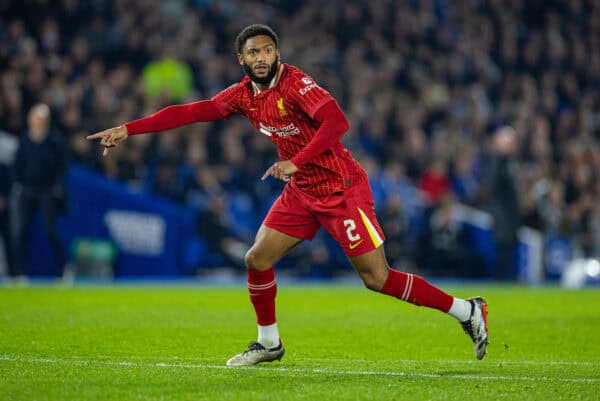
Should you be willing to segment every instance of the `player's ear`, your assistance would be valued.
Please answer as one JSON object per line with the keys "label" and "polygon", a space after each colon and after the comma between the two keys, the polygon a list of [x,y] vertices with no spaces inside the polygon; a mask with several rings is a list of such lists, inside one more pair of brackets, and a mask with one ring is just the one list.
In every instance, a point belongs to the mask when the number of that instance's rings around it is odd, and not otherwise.
{"label": "player's ear", "polygon": [[237,54],[239,64],[242,65],[244,64],[243,55],[240,53]]}

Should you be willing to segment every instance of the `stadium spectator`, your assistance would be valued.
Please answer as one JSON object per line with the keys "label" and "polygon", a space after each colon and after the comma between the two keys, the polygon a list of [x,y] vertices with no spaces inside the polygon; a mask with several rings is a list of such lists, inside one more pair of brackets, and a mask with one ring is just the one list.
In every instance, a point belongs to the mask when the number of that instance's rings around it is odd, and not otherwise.
{"label": "stadium spectator", "polygon": [[5,259],[2,264],[7,267],[7,272],[8,276],[13,277],[15,276],[12,266],[12,257],[11,234],[9,216],[10,194],[11,184],[12,182],[10,168],[5,164],[0,161],[0,238],[1,236],[4,255]]}
{"label": "stadium spectator", "polygon": [[412,249],[407,246],[407,238],[409,230],[409,223],[402,197],[396,193],[386,198],[385,204],[377,209],[380,217],[382,228],[386,236],[386,257],[390,260],[392,265],[398,265],[405,266],[409,264]]}
{"label": "stadium spectator", "polygon": [[451,188],[447,173],[447,169],[445,161],[436,159],[431,162],[429,167],[423,173],[419,186],[424,194],[426,202],[433,207],[437,207],[445,196],[446,198],[450,193]]}
{"label": "stadium spectator", "polygon": [[227,206],[228,199],[225,193],[213,193],[208,196],[208,207],[198,214],[197,223],[196,225],[198,233],[207,240],[208,251],[223,258],[223,261],[226,266],[236,266],[243,264],[244,256],[248,249],[248,246],[237,238],[230,228],[235,222],[223,220],[226,215],[225,209]]}
{"label": "stadium spectator", "polygon": [[441,199],[439,207],[435,210],[430,219],[428,228],[424,243],[426,259],[428,262],[425,266],[433,271],[433,274],[449,277],[463,275],[465,267],[464,263],[465,259],[461,249],[460,238],[462,234],[462,222],[458,219],[456,203],[452,196],[448,195]]}
{"label": "stadium spectator", "polygon": [[177,60],[177,56],[173,51],[173,44],[163,45],[161,57],[145,66],[142,72],[145,94],[149,98],[153,98],[161,96],[168,101],[176,100],[177,101],[182,101],[193,91],[192,82],[192,72],[188,65]]}
{"label": "stadium spectator", "polygon": [[488,186],[486,190],[488,209],[493,218],[493,226],[492,230],[496,249],[496,260],[495,275],[498,280],[515,280],[517,275],[516,264],[516,256],[517,234],[521,218],[520,205],[517,190],[517,176],[515,171],[514,158],[517,145],[516,133],[512,127],[504,126],[494,131],[492,139],[492,154],[486,182]]}
{"label": "stadium spectator", "polygon": [[11,216],[15,218],[16,231],[14,241],[14,275],[18,276],[24,274],[29,248],[30,233],[34,217],[38,211],[41,212],[43,228],[54,254],[57,276],[62,278],[65,271],[66,259],[56,225],[57,215],[66,209],[66,197],[64,177],[67,165],[66,147],[60,133],[52,129],[50,110],[46,104],[37,104],[31,108],[27,116],[28,127],[22,136],[17,150],[14,169],[15,179],[13,187],[15,199]]}
{"label": "stadium spectator", "polygon": [[450,171],[449,175],[452,191],[460,202],[470,205],[475,205],[478,200],[478,197],[480,193],[480,184],[479,180],[476,176],[473,166],[474,162],[474,158],[470,149],[467,149],[455,155]]}

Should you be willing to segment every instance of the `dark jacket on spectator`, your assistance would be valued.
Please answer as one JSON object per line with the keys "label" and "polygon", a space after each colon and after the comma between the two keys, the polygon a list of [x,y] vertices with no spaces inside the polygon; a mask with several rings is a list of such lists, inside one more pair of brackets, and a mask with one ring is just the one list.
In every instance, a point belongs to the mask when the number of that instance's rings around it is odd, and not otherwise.
{"label": "dark jacket on spectator", "polygon": [[62,140],[56,132],[51,132],[44,141],[38,144],[31,141],[27,134],[21,135],[21,141],[16,156],[14,169],[15,181],[25,187],[38,188],[51,188],[59,185],[63,185],[63,180],[67,164],[67,155],[65,146]]}

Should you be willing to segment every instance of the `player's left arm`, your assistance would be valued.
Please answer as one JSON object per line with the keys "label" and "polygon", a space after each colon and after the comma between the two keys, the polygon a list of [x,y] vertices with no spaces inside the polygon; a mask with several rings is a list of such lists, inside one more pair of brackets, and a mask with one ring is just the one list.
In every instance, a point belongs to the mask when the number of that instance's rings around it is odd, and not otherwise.
{"label": "player's left arm", "polygon": [[319,124],[319,128],[309,143],[297,154],[290,160],[280,161],[272,165],[265,173],[262,180],[271,175],[284,181],[289,181],[291,175],[303,166],[333,146],[349,128],[348,122],[343,112],[329,92],[322,88],[311,78],[305,75],[296,75],[285,96],[293,105]]}
{"label": "player's left arm", "polygon": [[350,128],[349,124],[343,112],[333,97],[330,101],[322,105],[317,111],[314,116],[314,120],[318,122],[320,126],[311,140],[302,150],[290,160],[298,168],[300,168],[333,146]]}
{"label": "player's left arm", "polygon": [[292,159],[277,162],[270,166],[264,174],[262,180],[271,175],[276,178],[287,182],[292,174],[307,163],[334,145],[349,129],[349,124],[343,112],[338,105],[336,101],[332,98],[330,101],[322,105],[317,111],[314,116],[314,120],[320,124],[319,128],[309,143],[297,154]]}

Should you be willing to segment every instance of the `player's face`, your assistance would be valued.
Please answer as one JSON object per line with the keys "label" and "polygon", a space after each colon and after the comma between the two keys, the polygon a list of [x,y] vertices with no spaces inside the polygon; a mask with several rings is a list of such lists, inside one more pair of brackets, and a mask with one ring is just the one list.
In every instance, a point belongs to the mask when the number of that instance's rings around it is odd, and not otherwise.
{"label": "player's face", "polygon": [[270,82],[276,73],[279,61],[279,51],[271,37],[264,35],[259,35],[247,39],[242,49],[242,53],[238,54],[238,60],[243,67],[246,73],[254,82],[265,85]]}

